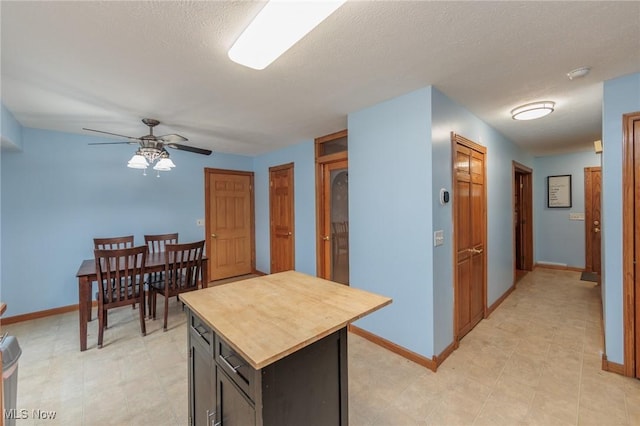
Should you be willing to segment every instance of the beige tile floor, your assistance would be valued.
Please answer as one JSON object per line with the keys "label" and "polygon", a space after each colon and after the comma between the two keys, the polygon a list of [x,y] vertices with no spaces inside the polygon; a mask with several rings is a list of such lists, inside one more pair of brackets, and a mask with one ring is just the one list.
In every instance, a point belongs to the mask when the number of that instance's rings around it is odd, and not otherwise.
{"label": "beige tile floor", "polygon": [[[483,321],[461,341],[460,347],[434,373],[352,334],[349,335],[349,417],[351,425],[640,425],[640,381],[601,371],[602,334],[598,291],[593,283],[579,281],[579,273],[538,269],[518,283],[518,287],[488,319]],[[17,421],[17,425],[187,425],[187,363],[186,322],[179,305],[173,300],[170,308],[169,331],[162,332],[161,321],[147,321],[147,337],[140,337],[136,312],[125,307],[110,314],[110,328],[106,331],[103,349],[96,349],[97,332],[95,320],[89,327],[89,349],[81,354],[78,349],[76,312],[5,326],[6,331],[17,336],[23,349],[18,371],[18,408],[28,409],[29,419]],[[33,419],[33,409],[57,411],[55,420]]]}

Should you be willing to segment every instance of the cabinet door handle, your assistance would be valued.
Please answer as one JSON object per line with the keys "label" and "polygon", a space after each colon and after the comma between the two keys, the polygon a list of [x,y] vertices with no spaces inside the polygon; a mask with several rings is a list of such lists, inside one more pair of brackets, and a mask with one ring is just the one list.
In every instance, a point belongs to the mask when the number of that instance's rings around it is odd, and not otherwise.
{"label": "cabinet door handle", "polygon": [[234,367],[228,360],[232,355],[229,355],[225,357],[221,355],[219,355],[219,357],[223,362],[227,366],[232,370],[234,374],[237,374],[237,370],[241,367],[242,367],[242,364],[238,364],[240,365]]}
{"label": "cabinet door handle", "polygon": [[[216,411],[214,411],[206,410],[207,416],[207,424],[211,424],[211,426],[220,426],[221,424],[221,422],[217,422],[215,421]],[[209,419],[211,419],[210,421],[209,423]]]}

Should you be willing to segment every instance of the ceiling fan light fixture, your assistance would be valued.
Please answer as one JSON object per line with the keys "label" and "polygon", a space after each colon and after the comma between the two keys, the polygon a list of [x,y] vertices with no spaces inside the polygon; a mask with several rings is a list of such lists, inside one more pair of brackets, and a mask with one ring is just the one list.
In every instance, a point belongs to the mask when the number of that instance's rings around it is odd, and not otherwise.
{"label": "ceiling fan light fixture", "polygon": [[138,151],[128,162],[127,167],[137,169],[146,169],[149,165],[149,164],[144,156]]}
{"label": "ceiling fan light fixture", "polygon": [[229,50],[228,55],[232,61],[250,68],[261,70],[265,68],[307,34],[342,5],[347,0],[300,0],[296,1],[286,0],[270,0],[247,27]]}
{"label": "ceiling fan light fixture", "polygon": [[175,165],[170,158],[166,157],[160,159],[153,168],[154,170],[161,171],[169,171],[173,168],[176,167]]}
{"label": "ceiling fan light fixture", "polygon": [[541,118],[553,112],[555,106],[555,102],[549,101],[539,101],[537,102],[529,103],[515,108],[511,111],[512,119],[517,120],[531,120]]}

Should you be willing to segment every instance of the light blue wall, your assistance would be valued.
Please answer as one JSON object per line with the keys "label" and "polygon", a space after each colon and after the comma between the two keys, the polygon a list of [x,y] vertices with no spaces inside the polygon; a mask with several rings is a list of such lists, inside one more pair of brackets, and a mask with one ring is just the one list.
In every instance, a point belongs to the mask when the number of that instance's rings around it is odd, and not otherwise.
{"label": "light blue wall", "polygon": [[270,272],[269,206],[269,167],[287,164],[293,162],[294,168],[295,264],[295,270],[312,275],[316,275],[316,236],[315,187],[315,168],[314,145],[313,139],[292,146],[259,156],[254,158],[253,165],[255,173],[256,239],[256,269],[266,273]]}
{"label": "light blue wall", "polygon": [[487,182],[487,203],[488,237],[486,250],[488,262],[487,302],[489,307],[513,285],[513,271],[512,162],[516,161],[531,168],[533,159],[501,134],[464,108],[434,88],[432,93],[433,107],[432,131],[433,149],[432,173],[433,207],[433,230],[445,230],[445,245],[434,248],[433,271],[434,293],[435,355],[441,352],[453,341],[453,255],[452,214],[451,203],[442,207],[438,201],[440,188],[446,188],[453,196],[452,183],[452,152],[451,135],[452,131],[487,148],[486,162]]}
{"label": "light blue wall", "polygon": [[2,145],[4,149],[13,149],[18,150],[22,149],[22,127],[15,119],[12,113],[2,104],[0,104],[0,137],[2,141]]}
{"label": "light blue wall", "polygon": [[432,220],[431,149],[430,112],[431,95],[428,88],[407,94],[348,115],[349,147],[350,280],[350,285],[391,297],[392,304],[358,321],[356,325],[428,358],[433,355]]}
{"label": "light blue wall", "polygon": [[604,82],[603,109],[603,136],[602,173],[602,238],[603,242],[602,253],[602,275],[605,340],[606,345],[605,350],[608,360],[620,364],[624,362],[623,292],[622,279],[622,140],[623,136],[622,121],[622,114],[640,111],[640,73],[637,73]]}
{"label": "light blue wall", "polygon": [[82,260],[93,257],[93,237],[135,234],[136,243],[143,244],[144,233],[179,232],[181,241],[204,239],[204,228],[196,226],[196,220],[204,217],[204,167],[252,171],[252,158],[214,153],[211,157],[173,150],[169,154],[178,167],[158,178],[153,174],[142,176],[141,171],[127,168],[126,163],[133,153],[131,145],[87,146],[89,142],[105,141],[105,138],[23,128],[23,152],[3,151],[1,162],[2,298],[8,305],[8,316],[44,310],[77,303],[77,282],[75,275]]}
{"label": "light blue wall", "polygon": [[[584,168],[600,166],[600,156],[592,150],[577,153],[540,157],[536,157],[534,161],[534,220],[535,262],[560,264],[583,269],[585,265],[585,221],[569,220],[569,213],[585,213],[584,194]],[[547,177],[556,175],[571,175],[572,191],[572,208],[547,208]]]}
{"label": "light blue wall", "polygon": [[[392,305],[359,321],[358,325],[408,349],[428,357],[438,354],[453,342],[453,257],[451,204],[442,207],[438,201],[440,187],[452,192],[452,177],[451,130],[487,147],[488,261],[488,305],[492,304],[513,285],[512,160],[531,167],[533,159],[495,130],[436,89],[428,87],[349,115],[350,243],[351,285],[390,296],[395,300]],[[443,246],[433,247],[434,230],[444,230],[445,242]]]}

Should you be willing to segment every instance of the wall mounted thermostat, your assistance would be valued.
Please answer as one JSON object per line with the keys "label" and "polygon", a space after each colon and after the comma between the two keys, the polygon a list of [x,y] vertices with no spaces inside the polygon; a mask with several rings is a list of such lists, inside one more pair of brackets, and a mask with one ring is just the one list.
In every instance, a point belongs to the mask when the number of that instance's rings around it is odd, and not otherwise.
{"label": "wall mounted thermostat", "polygon": [[449,193],[445,188],[441,188],[440,190],[439,199],[441,205],[444,205],[448,203],[450,198],[450,194]]}

